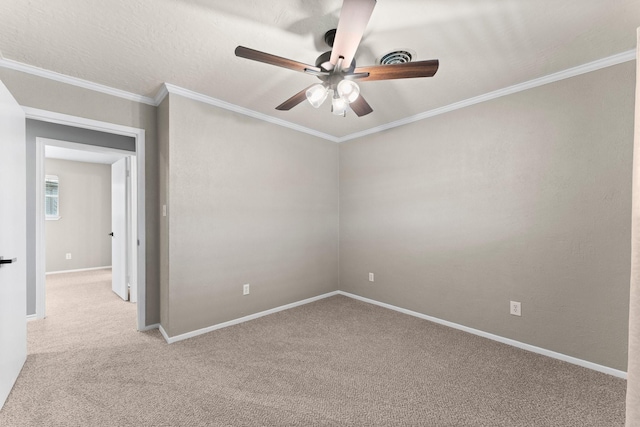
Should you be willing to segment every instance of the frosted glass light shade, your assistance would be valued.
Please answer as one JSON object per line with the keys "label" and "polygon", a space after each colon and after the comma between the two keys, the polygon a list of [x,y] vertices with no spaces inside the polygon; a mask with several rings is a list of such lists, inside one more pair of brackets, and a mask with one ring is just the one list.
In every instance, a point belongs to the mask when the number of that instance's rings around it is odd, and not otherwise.
{"label": "frosted glass light shade", "polygon": [[348,102],[345,98],[341,97],[334,97],[332,100],[332,110],[333,114],[341,116],[345,116],[348,104]]}
{"label": "frosted glass light shade", "polygon": [[310,87],[306,92],[306,96],[311,105],[315,108],[319,108],[327,97],[328,93],[328,89],[321,84],[317,84]]}
{"label": "frosted glass light shade", "polygon": [[337,84],[337,89],[339,96],[344,98],[350,103],[354,101],[358,98],[360,91],[358,85],[354,82],[350,80],[342,80]]}

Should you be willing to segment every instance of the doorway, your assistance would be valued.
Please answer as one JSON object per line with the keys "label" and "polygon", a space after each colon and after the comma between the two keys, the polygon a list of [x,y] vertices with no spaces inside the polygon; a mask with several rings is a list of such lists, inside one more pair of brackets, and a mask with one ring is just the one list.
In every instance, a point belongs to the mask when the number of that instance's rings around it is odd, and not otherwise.
{"label": "doorway", "polygon": [[[135,156],[130,151],[120,150],[36,137],[36,145],[43,144],[45,153],[44,180],[45,237],[46,275],[57,274],[109,268],[111,272],[111,290],[124,301],[136,302],[136,282],[137,258],[135,254],[137,232],[136,227],[136,191]],[[38,186],[42,184],[42,179],[38,179]]]}
{"label": "doorway", "polygon": [[[134,183],[131,187],[129,209],[128,213],[130,220],[126,225],[131,237],[126,244],[131,253],[129,271],[131,287],[129,295],[133,295],[132,300],[137,303],[137,330],[146,330],[153,327],[146,324],[146,296],[145,275],[146,256],[145,245],[140,243],[145,241],[145,222],[144,135],[144,129],[133,128],[25,107],[25,112],[28,119],[105,133],[131,137],[135,140],[135,151],[126,153],[130,167],[129,173]],[[35,179],[36,195],[34,240],[35,244],[35,318],[45,318],[45,264],[46,260],[44,222],[44,187],[45,181],[44,166],[46,146],[64,145],[65,143],[58,140],[53,142],[44,138],[36,138],[35,149]],[[91,152],[114,153],[122,150],[97,146],[84,142],[80,144],[85,151]]]}

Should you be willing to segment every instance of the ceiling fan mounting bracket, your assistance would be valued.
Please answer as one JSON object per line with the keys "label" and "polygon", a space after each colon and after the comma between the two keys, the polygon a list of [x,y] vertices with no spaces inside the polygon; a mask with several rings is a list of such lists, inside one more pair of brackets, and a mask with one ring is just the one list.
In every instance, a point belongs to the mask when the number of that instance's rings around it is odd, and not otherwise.
{"label": "ceiling fan mounting bracket", "polygon": [[330,47],[333,47],[334,42],[337,30],[335,29],[329,29],[324,35],[324,40],[326,44]]}

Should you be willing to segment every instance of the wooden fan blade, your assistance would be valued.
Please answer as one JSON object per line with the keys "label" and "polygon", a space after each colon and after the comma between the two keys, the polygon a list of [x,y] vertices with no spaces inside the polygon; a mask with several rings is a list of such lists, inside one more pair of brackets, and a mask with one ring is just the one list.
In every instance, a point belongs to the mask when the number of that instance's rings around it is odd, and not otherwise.
{"label": "wooden fan blade", "polygon": [[356,52],[374,8],[376,4],[376,0],[344,0],[331,53],[330,62],[334,66],[337,64],[339,57],[344,57],[342,69],[349,68]]}
{"label": "wooden fan blade", "polygon": [[252,49],[241,46],[238,46],[235,50],[235,55],[244,58],[277,66],[290,69],[295,71],[304,72],[307,70],[318,72],[323,72],[320,68],[292,60],[273,55]]}
{"label": "wooden fan blade", "polygon": [[306,96],[306,92],[312,85],[311,85],[296,94],[275,108],[278,110],[283,111],[287,111],[296,106],[307,99]]}
{"label": "wooden fan blade", "polygon": [[354,112],[357,116],[361,117],[367,115],[373,111],[371,107],[368,103],[363,97],[362,95],[359,95],[357,99],[350,104],[350,107]]}
{"label": "wooden fan blade", "polygon": [[432,77],[437,72],[439,65],[439,60],[427,60],[405,63],[364,67],[356,67],[353,74],[364,73],[369,73],[369,76],[353,76],[351,80],[364,81],[384,80],[425,77]]}

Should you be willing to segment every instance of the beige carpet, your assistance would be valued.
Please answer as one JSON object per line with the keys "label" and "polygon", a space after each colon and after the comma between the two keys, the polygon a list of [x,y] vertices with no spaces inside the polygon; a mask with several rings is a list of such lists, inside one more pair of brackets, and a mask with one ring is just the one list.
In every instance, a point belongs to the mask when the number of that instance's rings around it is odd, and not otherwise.
{"label": "beige carpet", "polygon": [[135,333],[135,306],[121,301],[110,291],[109,271],[48,276],[47,319],[28,324],[29,356],[19,380],[0,415],[0,426],[581,426],[615,426],[624,424],[625,381],[344,297],[334,297],[167,346],[158,331]]}

